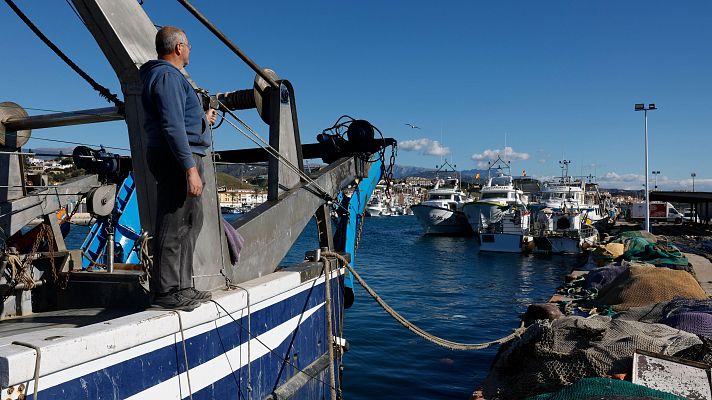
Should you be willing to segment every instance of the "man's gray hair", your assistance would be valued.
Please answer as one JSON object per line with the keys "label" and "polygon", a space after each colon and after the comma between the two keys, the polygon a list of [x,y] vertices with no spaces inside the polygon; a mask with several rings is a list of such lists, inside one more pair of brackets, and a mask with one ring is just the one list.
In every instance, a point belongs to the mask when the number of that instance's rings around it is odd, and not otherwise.
{"label": "man's gray hair", "polygon": [[184,43],[187,41],[187,37],[184,31],[179,28],[171,26],[163,26],[157,33],[155,39],[155,45],[158,56],[163,56],[172,53],[177,45],[180,43]]}

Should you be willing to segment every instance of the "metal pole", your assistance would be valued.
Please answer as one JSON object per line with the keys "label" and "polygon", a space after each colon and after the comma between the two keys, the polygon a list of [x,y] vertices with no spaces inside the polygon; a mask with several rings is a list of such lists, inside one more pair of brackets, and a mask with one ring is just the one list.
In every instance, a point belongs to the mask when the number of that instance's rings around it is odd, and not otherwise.
{"label": "metal pole", "polygon": [[30,116],[26,117],[10,118],[2,123],[5,127],[6,131],[14,132],[27,129],[36,129],[67,126],[103,122],[123,120],[125,118],[117,107],[90,109],[42,115]]}
{"label": "metal pole", "polygon": [[647,114],[647,110],[648,109],[644,110],[645,130],[645,189],[646,214],[645,221],[645,229],[650,233],[650,213],[649,190],[648,165],[648,133]]}
{"label": "metal pole", "polygon": [[279,89],[279,84],[263,71],[263,69],[259,66],[240,49],[224,34],[190,3],[186,0],[178,0],[179,3],[197,19],[221,41],[241,59],[261,77],[274,88]]}

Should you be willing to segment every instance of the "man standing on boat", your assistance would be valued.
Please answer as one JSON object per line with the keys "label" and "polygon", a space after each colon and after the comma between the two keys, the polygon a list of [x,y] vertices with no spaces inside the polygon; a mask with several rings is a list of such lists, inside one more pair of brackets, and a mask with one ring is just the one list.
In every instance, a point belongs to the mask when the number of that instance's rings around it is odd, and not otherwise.
{"label": "man standing on boat", "polygon": [[156,224],[153,234],[153,268],[151,272],[151,291],[154,296],[153,305],[157,307],[190,311],[211,299],[211,293],[193,289],[193,255],[197,237],[202,227],[203,213],[201,199],[203,188],[203,158],[211,143],[210,125],[214,124],[216,117],[215,110],[204,111],[201,100],[190,83],[180,70],[189,64],[191,46],[184,31],[175,27],[165,26],[157,32],[155,40],[158,59],[147,62],[139,69],[143,83],[142,102],[144,110],[144,127],[147,138],[147,163],[157,182],[157,213]]}

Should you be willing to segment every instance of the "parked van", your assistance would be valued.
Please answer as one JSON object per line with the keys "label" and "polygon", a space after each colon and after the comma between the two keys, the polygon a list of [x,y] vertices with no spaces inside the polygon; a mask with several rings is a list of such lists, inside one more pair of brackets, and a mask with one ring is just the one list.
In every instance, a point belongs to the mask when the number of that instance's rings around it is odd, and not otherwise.
{"label": "parked van", "polygon": [[[650,202],[650,221],[664,221],[677,223],[681,223],[686,219],[681,212],[677,211],[671,203],[667,202],[653,201],[655,202]],[[631,207],[631,219],[637,221],[644,221],[646,216],[645,213],[645,203],[634,203]]]}

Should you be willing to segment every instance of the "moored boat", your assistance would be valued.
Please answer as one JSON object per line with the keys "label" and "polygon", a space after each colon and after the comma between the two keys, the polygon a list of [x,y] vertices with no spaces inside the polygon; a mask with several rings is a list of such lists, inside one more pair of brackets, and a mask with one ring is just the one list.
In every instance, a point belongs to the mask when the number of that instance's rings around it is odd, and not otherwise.
{"label": "moored boat", "polygon": [[527,251],[531,242],[529,234],[529,222],[530,214],[527,208],[528,199],[521,189],[517,188],[511,175],[509,164],[498,157],[496,161],[490,164],[489,175],[494,171],[495,177],[490,176],[487,183],[481,190],[480,199],[464,205],[463,210],[472,229],[478,236],[481,251],[508,252],[520,252]]}
{"label": "moored boat", "polygon": [[443,179],[438,179],[433,189],[428,192],[428,199],[416,205],[412,205],[411,209],[417,218],[424,230],[424,234],[471,234],[472,231],[462,208],[466,203],[466,195],[460,190],[459,179],[450,177]]}

